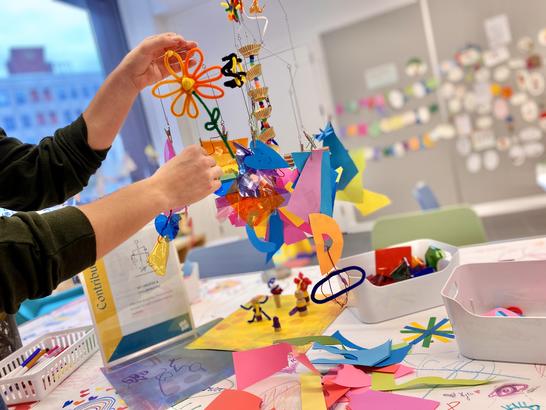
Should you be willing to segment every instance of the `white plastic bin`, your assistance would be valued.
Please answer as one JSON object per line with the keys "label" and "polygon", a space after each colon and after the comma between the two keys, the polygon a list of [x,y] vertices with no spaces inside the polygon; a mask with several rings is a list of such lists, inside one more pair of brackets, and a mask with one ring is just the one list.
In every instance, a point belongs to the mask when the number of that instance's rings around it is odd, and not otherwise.
{"label": "white plastic bin", "polygon": [[[21,348],[0,362],[0,394],[4,401],[8,405],[38,401],[43,399],[56,387],[99,349],[92,325],[80,328],[50,333]],[[7,375],[20,366],[22,362],[38,348],[53,348],[54,346],[69,347],[60,354],[54,360],[44,367],[29,370],[25,375],[14,377],[7,377]]]}
{"label": "white plastic bin", "polygon": [[[357,308],[359,319],[365,323],[375,323],[385,321],[442,305],[443,301],[440,292],[459,260],[458,249],[451,245],[428,239],[422,239],[392,246],[412,246],[412,255],[423,259],[428,248],[432,246],[442,249],[447,254],[447,258],[442,264],[441,269],[434,273],[383,286],[377,286],[367,280],[362,284],[349,293],[350,297],[349,305]],[[339,268],[343,268],[353,265],[362,267],[366,272],[366,276],[372,276],[376,274],[375,261],[375,251],[369,252],[342,259],[335,265]],[[361,275],[353,277],[349,274],[350,283],[354,283]]]}
{"label": "white plastic bin", "polygon": [[[461,353],[471,359],[539,364],[546,364],[546,261],[527,261],[523,262],[505,262],[462,265],[455,269],[442,291],[444,301],[456,338]],[[482,316],[492,308],[518,306],[524,313],[523,317]]]}

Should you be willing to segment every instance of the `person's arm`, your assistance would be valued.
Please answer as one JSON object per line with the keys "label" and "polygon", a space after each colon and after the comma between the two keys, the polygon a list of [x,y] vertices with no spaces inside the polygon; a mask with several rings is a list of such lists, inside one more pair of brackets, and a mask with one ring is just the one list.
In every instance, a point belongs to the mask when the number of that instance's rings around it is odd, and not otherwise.
{"label": "person's arm", "polygon": [[106,156],[107,151],[121,127],[139,91],[167,76],[161,56],[169,49],[175,49],[184,56],[186,51],[196,46],[195,42],[187,42],[180,36],[168,33],[146,39],[126,56],[115,70],[109,75],[82,116],[70,125],[57,131],[53,137],[44,138],[38,145],[24,144],[15,139],[6,137],[4,132],[0,128],[0,201],[0,206],[18,211],[37,210],[59,204],[82,190],[87,184],[89,179],[96,171]]}
{"label": "person's arm", "polygon": [[80,208],[68,207],[44,214],[30,213],[20,213],[8,218],[0,218],[0,312],[15,313],[23,299],[45,297],[61,282],[82,271],[132,235],[161,212],[196,202],[218,189],[220,185],[219,178],[222,172],[213,159],[206,156],[201,147],[191,146],[162,167],[150,178],[133,184],[93,203]]}

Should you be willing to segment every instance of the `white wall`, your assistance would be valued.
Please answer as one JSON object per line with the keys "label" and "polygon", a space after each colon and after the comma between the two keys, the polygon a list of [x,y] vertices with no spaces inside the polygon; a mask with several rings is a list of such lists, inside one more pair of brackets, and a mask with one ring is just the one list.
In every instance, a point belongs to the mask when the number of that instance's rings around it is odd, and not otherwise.
{"label": "white wall", "polygon": [[[269,19],[269,27],[264,40],[266,49],[262,53],[265,84],[269,87],[273,112],[270,123],[275,127],[278,141],[283,152],[299,150],[298,133],[290,97],[290,77],[288,73],[287,62],[295,72],[295,88],[301,111],[303,127],[312,134],[324,125],[333,111],[328,81],[319,38],[321,33],[370,17],[413,2],[414,0],[283,0],[282,4],[286,10],[295,48],[291,50],[286,19],[279,0],[266,0],[265,14]],[[155,32],[166,31],[175,31],[190,39],[196,40],[205,53],[206,65],[221,64],[221,58],[235,50],[234,33],[240,28],[240,35],[244,39],[246,35],[242,27],[228,21],[218,0],[197,0],[193,2],[186,1],[182,10],[180,3],[164,0],[118,0],[131,46],[137,44],[140,39]],[[225,98],[220,101],[220,107],[231,137],[249,137],[248,118],[242,99],[241,91],[227,89]],[[226,235],[244,236],[244,230],[218,224],[215,218],[215,210],[212,199],[192,206],[189,211],[195,222],[196,230],[207,234],[208,239],[217,239]],[[184,119],[178,121],[184,143],[197,142],[198,137],[207,138],[202,122],[190,124]],[[145,103],[148,115],[155,118],[150,121],[153,127],[161,128],[163,122],[159,102],[146,99]],[[336,215],[342,229],[349,230],[351,218],[342,216],[352,214],[346,211],[340,213],[338,208]],[[257,37],[256,23],[247,20],[248,26]],[[356,48],[354,52],[366,52]]]}

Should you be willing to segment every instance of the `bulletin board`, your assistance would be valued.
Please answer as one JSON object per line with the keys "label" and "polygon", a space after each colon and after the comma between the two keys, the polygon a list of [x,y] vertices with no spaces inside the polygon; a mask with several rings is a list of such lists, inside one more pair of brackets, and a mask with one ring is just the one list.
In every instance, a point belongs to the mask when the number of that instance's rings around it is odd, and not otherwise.
{"label": "bulletin board", "polygon": [[[504,0],[428,0],[438,57],[440,62],[453,58],[454,53],[469,43],[475,44],[486,50],[490,47],[484,24],[486,20],[506,14],[509,24],[512,41],[506,45],[511,59],[526,59],[529,54],[537,53],[546,61],[546,46],[539,44],[537,33],[546,27],[546,2],[539,0],[527,0],[523,2]],[[456,171],[460,184],[462,201],[472,204],[539,194],[544,192],[536,185],[535,169],[537,162],[544,161],[544,153],[539,151],[525,153],[527,142],[521,141],[519,134],[522,129],[530,127],[540,129],[544,135],[546,130],[540,128],[539,119],[529,122],[522,120],[521,105],[513,105],[509,102],[510,113],[513,117],[513,132],[508,131],[504,121],[494,120],[492,131],[497,139],[508,137],[513,141],[509,149],[493,147],[500,159],[498,167],[491,171],[484,169],[483,152],[490,150],[474,151],[482,155],[481,170],[472,174],[467,168],[468,155],[461,155],[458,151],[455,156]],[[531,38],[535,44],[532,53],[521,52],[516,44],[524,36]],[[539,117],[544,108],[545,92],[535,97],[526,92],[528,98],[536,101]],[[512,69],[509,79],[501,83],[512,88],[515,93],[520,92],[515,80],[516,69]],[[499,83],[494,79],[495,69],[503,65],[509,66],[507,60],[490,68],[490,84]],[[540,73],[543,77],[546,73],[543,61],[542,66],[528,71]],[[511,155],[510,148],[518,145],[523,151],[515,149],[512,154],[524,153],[521,155]],[[535,142],[543,145],[544,137]],[[474,122],[479,115],[473,113],[472,117]]]}
{"label": "bulletin board", "polygon": [[[388,106],[389,113],[398,113],[435,103],[446,107],[443,116],[441,112],[432,115],[427,123],[408,126],[395,131],[378,135],[347,135],[348,127],[355,123],[364,122],[369,124],[382,116],[370,110],[339,110],[340,104],[378,93],[386,95],[393,89],[404,90],[418,79],[425,80],[433,75],[424,31],[423,20],[419,3],[415,3],[343,28],[325,33],[321,36],[334,104],[338,107],[336,115],[337,124],[348,147],[384,147],[397,142],[404,142],[413,136],[429,133],[441,124],[450,124],[453,130],[457,131],[454,121],[456,115],[447,109],[449,101],[441,93],[446,73],[442,71],[441,80],[436,90],[421,98],[409,97],[403,107],[398,109]],[[417,210],[418,206],[412,195],[412,189],[418,181],[426,181],[442,204],[465,203],[473,204],[544,193],[535,183],[535,165],[545,157],[536,147],[543,140],[534,141],[535,147],[533,154],[515,159],[508,149],[498,150],[496,146],[470,150],[470,154],[462,155],[460,136],[456,131],[452,138],[440,138],[433,147],[393,155],[376,160],[369,159],[363,182],[367,188],[385,193],[391,197],[392,205],[376,215],[382,215]],[[526,57],[518,51],[516,44],[520,36],[529,35],[537,44],[535,50],[544,57],[546,48],[537,42],[537,34],[546,24],[540,16],[546,15],[546,3],[539,0],[520,2],[492,0],[428,0],[430,10],[434,40],[440,62],[454,59],[455,54],[468,44],[478,45],[484,52],[489,46],[483,21],[500,14],[507,14],[513,41],[506,46],[511,56]],[[540,129],[538,118],[533,124],[521,120],[520,107],[508,104],[513,119],[511,131],[506,127],[506,121],[494,119],[490,128],[494,139],[505,136],[516,145],[522,145],[517,134],[522,128],[532,126]],[[365,73],[380,67],[392,66],[396,67],[397,79],[381,88],[369,89]],[[409,77],[405,72],[406,62],[416,56],[427,63],[428,71],[419,77]],[[539,114],[543,111],[544,95],[534,97]],[[469,116],[473,125],[485,115],[473,113]],[[504,85],[516,86],[513,73]],[[495,151],[488,154],[486,168],[484,157],[485,151]],[[472,161],[469,171],[468,156],[474,153]],[[479,156],[480,168],[476,170],[476,156]],[[534,71],[546,72],[543,66]],[[473,82],[469,82],[466,89],[471,89]]]}

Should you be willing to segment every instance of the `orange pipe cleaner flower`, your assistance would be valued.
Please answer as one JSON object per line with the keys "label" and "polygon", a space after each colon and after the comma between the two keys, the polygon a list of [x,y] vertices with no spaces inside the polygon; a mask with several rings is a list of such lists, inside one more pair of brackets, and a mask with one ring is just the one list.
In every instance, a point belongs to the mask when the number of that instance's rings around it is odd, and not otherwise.
{"label": "orange pipe cleaner flower", "polygon": [[[194,94],[206,99],[218,99],[224,97],[224,92],[222,88],[212,83],[222,78],[221,66],[213,66],[201,71],[203,64],[204,57],[202,51],[198,48],[194,48],[188,51],[185,61],[177,52],[171,50],[167,51],[164,56],[164,64],[167,70],[174,79],[166,79],[159,82],[152,87],[152,94],[158,98],[166,98],[176,95],[171,104],[171,111],[174,116],[180,117],[186,115],[193,119],[199,117],[199,109],[195,100]],[[165,94],[159,94],[159,87],[165,85],[177,85],[176,89],[172,90]],[[197,56],[196,67],[190,70],[189,64],[195,54]],[[209,94],[205,93],[203,89],[207,89],[216,90]],[[173,56],[176,61],[174,66],[170,63]],[[181,73],[177,73],[177,67],[180,67]],[[207,77],[203,79],[208,73],[210,73]]]}

